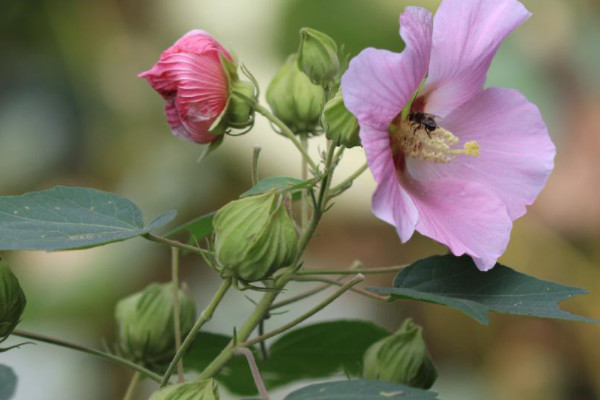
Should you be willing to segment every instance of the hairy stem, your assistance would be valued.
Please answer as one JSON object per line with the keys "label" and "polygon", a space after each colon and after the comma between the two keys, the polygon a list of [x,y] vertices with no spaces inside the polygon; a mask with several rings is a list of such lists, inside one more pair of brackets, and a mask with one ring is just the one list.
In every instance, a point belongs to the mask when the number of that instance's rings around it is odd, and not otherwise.
{"label": "hairy stem", "polygon": [[158,382],[160,382],[162,378],[161,376],[141,366],[130,361],[109,353],[104,352],[68,342],[63,340],[33,333],[21,330],[15,330],[11,333],[13,335],[37,341],[56,345],[96,356],[139,372],[143,375]]}
{"label": "hairy stem", "polygon": [[335,197],[341,194],[350,187],[353,181],[359,177],[362,173],[368,169],[368,164],[364,163],[363,165],[348,177],[337,185],[331,189],[331,197]]}
{"label": "hairy stem", "polygon": [[[181,326],[180,321],[179,298],[179,249],[175,247],[171,247],[172,284],[173,286],[173,311],[174,315],[173,322],[174,320],[175,351],[177,352],[181,346]],[[184,378],[183,361],[180,359],[177,365],[178,375],[178,382],[180,383],[184,382]]]}
{"label": "hairy stem", "polygon": [[184,340],[181,346],[175,355],[162,378],[160,387],[164,387],[168,382],[179,360],[181,360],[183,356],[204,324],[211,319],[218,305],[232,284],[231,278],[223,281],[219,289],[209,304],[204,310]]}
{"label": "hairy stem", "polygon": [[246,347],[253,345],[276,335],[285,331],[295,326],[320,311],[354,286],[364,280],[364,275],[358,273],[354,278],[346,283],[333,294],[313,308],[299,317],[282,326],[262,335],[242,343],[239,345]]}

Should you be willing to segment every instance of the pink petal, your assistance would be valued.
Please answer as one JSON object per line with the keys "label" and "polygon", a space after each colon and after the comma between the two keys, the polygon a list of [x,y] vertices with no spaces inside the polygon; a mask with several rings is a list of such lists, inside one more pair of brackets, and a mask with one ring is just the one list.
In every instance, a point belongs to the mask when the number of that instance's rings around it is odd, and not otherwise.
{"label": "pink petal", "polygon": [[475,139],[481,147],[479,157],[460,156],[449,164],[437,164],[411,159],[407,161],[407,167],[413,177],[420,180],[443,179],[453,178],[478,183],[487,187],[504,203],[510,216],[513,220],[525,214],[527,205],[531,205],[544,186],[553,168],[555,149],[538,108],[517,91],[512,89],[490,88],[481,92],[475,97],[439,122],[444,128],[452,132],[461,139],[461,143]]}
{"label": "pink petal", "polygon": [[407,7],[405,11],[400,18],[400,35],[404,39],[406,46],[403,52],[399,54],[385,50],[370,48],[364,50],[350,62],[349,68],[342,77],[341,85],[345,104],[350,111],[357,117],[362,126],[366,124],[385,130],[389,124],[400,112],[410,99],[427,73],[431,43],[431,14],[428,10],[418,7]]}
{"label": "pink petal", "polygon": [[417,223],[417,231],[449,247],[452,253],[458,256],[466,253],[472,257],[481,271],[489,270],[494,266],[497,259],[505,250],[509,240],[512,222],[502,201],[492,192],[484,186],[474,182],[454,180],[442,180],[423,183],[409,178],[403,182],[404,188],[409,192],[419,213],[419,219]]}
{"label": "pink petal", "polygon": [[187,140],[202,144],[209,143],[218,138],[218,135],[210,134],[208,130],[212,124],[212,121],[207,121],[203,124],[198,123],[191,126],[180,119],[180,114],[173,99],[165,101],[165,112],[167,117],[167,121],[169,124],[174,135]]}
{"label": "pink petal", "polygon": [[[419,217],[418,212],[412,199],[400,185],[394,171],[388,177],[378,184],[377,188],[372,197],[372,209],[374,214],[380,219],[395,226],[398,234],[403,242],[407,242],[414,232]],[[391,168],[394,168],[392,164]]]}
{"label": "pink petal", "polygon": [[443,0],[434,18],[432,51],[427,85],[424,90],[427,101],[425,111],[442,117],[469,100],[483,88],[490,63],[500,44],[513,30],[528,18],[530,14],[521,3],[515,0]]}

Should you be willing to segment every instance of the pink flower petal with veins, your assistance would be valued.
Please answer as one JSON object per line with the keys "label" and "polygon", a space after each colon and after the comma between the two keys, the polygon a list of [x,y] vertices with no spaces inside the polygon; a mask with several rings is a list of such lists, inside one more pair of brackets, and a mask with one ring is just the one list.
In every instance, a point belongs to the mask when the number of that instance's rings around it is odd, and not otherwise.
{"label": "pink flower petal with veins", "polygon": [[[407,241],[415,230],[444,244],[456,255],[469,254],[480,270],[490,270],[504,251],[509,240],[513,220],[523,215],[545,184],[552,169],[555,150],[538,109],[514,89],[483,89],[487,70],[498,47],[504,38],[531,14],[517,0],[444,0],[434,18],[432,27],[430,14],[424,9],[409,6],[401,17],[401,34],[407,46],[401,54],[368,48],[353,59],[342,79],[342,89],[346,106],[359,120],[361,141],[366,153],[369,166],[378,185],[373,197],[373,212],[379,218],[395,226],[402,241]],[[406,153],[405,146],[413,140],[419,125],[410,125],[414,120],[402,120],[400,113],[414,95],[426,75],[428,80],[409,111],[431,113],[446,118],[437,119],[438,126],[456,136],[460,142],[456,149],[470,141],[476,141],[481,149],[476,157],[459,154],[438,162]],[[403,123],[411,126],[408,136],[391,136],[398,129],[408,130]]]}

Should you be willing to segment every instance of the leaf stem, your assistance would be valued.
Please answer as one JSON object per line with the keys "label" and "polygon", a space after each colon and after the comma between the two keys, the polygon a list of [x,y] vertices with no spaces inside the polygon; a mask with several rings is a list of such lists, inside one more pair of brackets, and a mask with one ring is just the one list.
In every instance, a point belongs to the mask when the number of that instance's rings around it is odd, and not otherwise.
{"label": "leaf stem", "polygon": [[179,360],[181,360],[183,356],[199,331],[205,323],[211,319],[218,305],[232,284],[231,278],[223,281],[220,287],[209,304],[204,310],[184,340],[168,367],[160,383],[160,387],[164,387],[168,382]]}
{"label": "leaf stem", "polygon": [[[309,216],[308,215],[308,201],[306,189],[302,191],[301,214],[301,225],[303,228],[307,225]],[[301,166],[301,177],[302,181],[306,181],[308,178],[308,165],[306,160],[303,156]],[[300,134],[301,143],[302,147],[308,151],[308,134]]]}
{"label": "leaf stem", "polygon": [[270,400],[270,399],[263,381],[260,375],[260,372],[253,354],[251,350],[243,347],[237,347],[233,353],[238,354],[245,356],[248,362],[255,384],[258,390],[260,395],[263,400]]}
{"label": "leaf stem", "polygon": [[148,233],[142,236],[148,240],[163,244],[171,247],[175,247],[184,250],[189,251],[195,254],[206,256],[212,255],[210,251],[205,250],[198,247],[187,245],[178,241],[169,239],[151,234],[152,233]]}
{"label": "leaf stem", "polygon": [[[293,281],[302,282],[323,282],[329,286],[343,286],[342,282],[326,278],[318,277],[305,277],[302,276],[293,278]],[[391,296],[387,295],[387,296],[378,295],[374,293],[368,291],[361,288],[356,288],[354,287],[349,290],[351,291],[369,298],[386,303],[391,301]]]}
{"label": "leaf stem", "polygon": [[296,275],[350,275],[358,273],[367,274],[381,274],[392,273],[397,272],[409,266],[407,265],[398,265],[400,266],[395,266],[376,268],[367,268],[345,269],[310,269],[300,270],[296,272]]}
{"label": "leaf stem", "polygon": [[14,330],[12,333],[13,335],[37,341],[56,345],[96,356],[139,372],[145,376],[158,382],[160,382],[162,378],[161,376],[141,366],[130,361],[109,353],[104,352],[68,342],[63,340],[26,331],[20,330]]}
{"label": "leaf stem", "polygon": [[331,286],[330,284],[323,284],[294,296],[288,298],[273,304],[270,308],[270,310],[274,310],[304,299],[319,293]]}
{"label": "leaf stem", "polygon": [[362,173],[368,169],[368,164],[365,162],[363,165],[348,177],[337,185],[331,189],[331,197],[335,197],[339,195],[349,188],[354,180],[358,178]]}
{"label": "leaf stem", "polygon": [[[174,320],[175,351],[177,352],[180,348],[182,343],[181,338],[180,310],[179,307],[179,249],[175,247],[171,247],[172,282],[173,288],[173,311],[174,315],[173,322]],[[180,359],[177,365],[178,375],[178,382],[181,383],[185,381],[183,367],[183,361]]]}
{"label": "leaf stem", "polygon": [[126,392],[123,398],[123,400],[131,400],[133,399],[133,395],[138,384],[140,380],[141,376],[140,372],[136,371],[135,371],[131,379]]}
{"label": "leaf stem", "polygon": [[283,325],[269,332],[242,343],[239,346],[247,347],[253,345],[269,338],[285,331],[295,326],[320,311],[358,283],[362,282],[366,278],[361,274],[357,274],[355,277],[343,285],[333,294],[312,309],[286,324]]}

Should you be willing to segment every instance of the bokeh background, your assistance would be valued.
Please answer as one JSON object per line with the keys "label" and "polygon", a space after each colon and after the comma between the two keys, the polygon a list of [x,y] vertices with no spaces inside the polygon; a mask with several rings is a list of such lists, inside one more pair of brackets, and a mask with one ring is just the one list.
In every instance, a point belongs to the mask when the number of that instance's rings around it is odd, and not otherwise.
{"label": "bokeh background", "polygon": [[[264,89],[288,53],[296,51],[299,27],[310,26],[328,33],[354,55],[367,45],[399,51],[398,14],[411,2],[396,0],[101,0],[3,0],[0,21],[0,195],[15,195],[60,184],[87,186],[115,192],[131,199],[141,207],[147,220],[169,209],[178,209],[178,223],[216,209],[250,187],[251,146],[262,145],[260,176],[299,174],[300,158],[290,143],[272,132],[262,119],[248,136],[227,139],[219,150],[197,164],[202,148],[171,136],[163,114],[163,101],[137,74],[151,67],[165,48],[190,29],[203,29],[212,33],[254,73]],[[558,149],[554,175],[528,214],[516,222],[503,263],[537,277],[588,289],[591,294],[563,303],[565,309],[600,319],[600,23],[600,3],[596,0],[524,0],[533,17],[508,38],[499,51],[489,72],[488,85],[517,88],[539,106]],[[600,325],[494,315],[490,326],[483,326],[456,311],[438,306],[406,302],[383,306],[349,294],[310,321],[332,318],[369,318],[393,331],[409,315],[422,325],[441,376],[434,388],[446,400],[504,399],[585,400],[600,399]],[[96,347],[114,340],[113,308],[117,300],[149,283],[169,280],[169,250],[155,244],[136,239],[99,248],[72,252],[3,252],[22,282],[29,301],[21,328]],[[418,236],[402,247],[393,228],[371,216],[369,204],[374,182],[366,172],[327,215],[306,255],[307,267],[345,267],[358,258],[368,267],[392,266],[445,250],[428,239]],[[38,343],[0,354],[0,362],[14,367],[20,380],[16,399],[96,400],[121,398],[131,374],[129,370],[68,350]],[[202,308],[218,286],[218,277],[196,257],[183,258],[182,277]],[[237,292],[230,295],[206,329],[227,334],[251,309],[251,303]],[[360,149],[348,151],[338,179],[360,165],[365,157]],[[269,323],[271,327],[310,306],[308,302]],[[370,277],[368,284],[389,285],[393,276]],[[137,398],[144,399],[156,386],[146,382]],[[315,155],[325,144],[318,139],[310,143]],[[435,10],[439,1],[412,2]],[[290,388],[275,392],[273,398],[281,398]]]}

